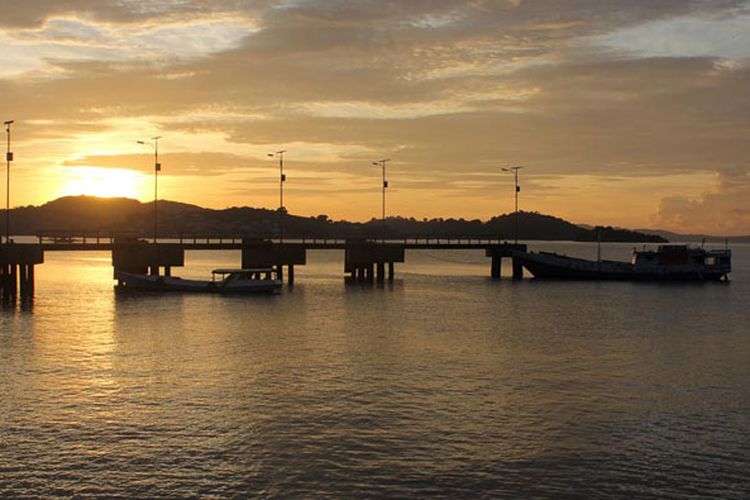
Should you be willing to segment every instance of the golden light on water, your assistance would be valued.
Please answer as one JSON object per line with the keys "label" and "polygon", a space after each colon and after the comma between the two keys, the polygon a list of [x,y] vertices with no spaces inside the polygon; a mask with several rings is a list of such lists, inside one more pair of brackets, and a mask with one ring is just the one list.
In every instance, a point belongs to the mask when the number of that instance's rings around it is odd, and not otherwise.
{"label": "golden light on water", "polygon": [[127,169],[92,167],[66,167],[64,177],[58,196],[67,196],[86,195],[102,197],[124,197],[140,199],[146,198],[149,187],[149,180],[144,173]]}

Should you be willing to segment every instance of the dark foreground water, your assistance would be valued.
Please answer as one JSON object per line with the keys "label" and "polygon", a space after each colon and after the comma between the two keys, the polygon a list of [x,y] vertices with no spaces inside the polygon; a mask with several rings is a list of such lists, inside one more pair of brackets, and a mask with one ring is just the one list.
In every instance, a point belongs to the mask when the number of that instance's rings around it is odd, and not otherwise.
{"label": "dark foreground water", "polygon": [[[558,283],[489,281],[489,262],[478,252],[411,252],[392,287],[345,286],[340,253],[312,253],[308,267],[298,269],[298,285],[276,297],[114,294],[107,253],[50,254],[39,269],[35,304],[0,311],[0,496],[309,496],[580,497],[749,497],[750,484],[750,247],[735,247],[735,270],[731,284]],[[205,276],[212,267],[238,264],[239,253],[190,252],[184,276]],[[596,249],[585,244],[532,245],[593,257]],[[627,256],[628,246],[607,246],[605,257]]]}

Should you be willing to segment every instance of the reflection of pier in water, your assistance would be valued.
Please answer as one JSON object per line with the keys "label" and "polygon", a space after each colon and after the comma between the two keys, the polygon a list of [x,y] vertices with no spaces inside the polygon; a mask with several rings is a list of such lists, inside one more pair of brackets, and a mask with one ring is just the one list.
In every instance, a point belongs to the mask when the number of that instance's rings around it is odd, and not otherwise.
{"label": "reflection of pier in water", "polygon": [[307,250],[344,250],[344,275],[357,282],[381,283],[394,278],[395,264],[405,262],[405,250],[482,250],[490,260],[490,277],[500,280],[502,258],[512,258],[512,278],[521,279],[523,271],[519,255],[527,251],[526,245],[509,243],[498,239],[476,238],[410,238],[398,240],[390,239],[336,239],[308,238],[280,240],[214,236],[200,236],[161,238],[157,244],[131,237],[106,236],[99,234],[71,234],[53,233],[38,235],[38,244],[8,244],[0,246],[0,289],[4,300],[17,298],[19,287],[21,297],[32,297],[34,290],[34,266],[43,263],[44,252],[71,251],[111,251],[113,268],[122,271],[143,274],[170,276],[174,267],[184,267],[186,250],[241,250],[241,268],[275,268],[282,280],[286,272],[286,281],[293,285],[295,266],[307,265]]}

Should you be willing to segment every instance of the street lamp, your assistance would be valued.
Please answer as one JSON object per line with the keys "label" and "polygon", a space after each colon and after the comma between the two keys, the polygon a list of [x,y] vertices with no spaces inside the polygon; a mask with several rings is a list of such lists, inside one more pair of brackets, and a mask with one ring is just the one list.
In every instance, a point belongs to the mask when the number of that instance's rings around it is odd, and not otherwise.
{"label": "street lamp", "polygon": [[382,218],[384,222],[385,220],[386,193],[386,189],[388,188],[388,182],[385,177],[385,173],[386,163],[390,161],[390,159],[384,159],[380,160],[371,162],[375,166],[380,166],[382,169]]}
{"label": "street lamp", "polygon": [[283,191],[283,186],[286,179],[283,169],[283,157],[287,150],[281,150],[274,153],[268,153],[268,157],[273,157],[277,156],[279,159],[279,180],[280,184],[279,199],[279,208],[278,212],[279,216],[279,232],[280,242],[283,243],[283,228],[284,214]]}
{"label": "street lamp", "polygon": [[284,150],[281,150],[274,153],[268,153],[268,157],[273,157],[278,156],[279,160],[280,178],[280,197],[279,208],[280,212],[283,211],[284,206],[283,201],[283,185],[286,180],[286,177],[283,171],[283,155],[288,151]]}
{"label": "street lamp", "polygon": [[[157,210],[158,190],[158,174],[161,170],[161,165],[158,160],[158,142],[163,136],[157,136],[152,138],[154,151],[154,220],[153,239],[155,244],[157,241],[157,228],[158,214]],[[137,141],[138,144],[146,145],[146,141]]]}
{"label": "street lamp", "polygon": [[10,218],[9,195],[10,187],[10,164],[13,160],[13,154],[10,150],[11,136],[11,126],[14,122],[14,120],[9,120],[4,122],[6,129],[7,140],[6,159],[6,223],[5,232],[6,244],[10,244],[10,228],[9,224]]}
{"label": "street lamp", "polygon": [[515,243],[517,246],[518,242],[519,229],[518,222],[518,199],[520,190],[520,186],[518,182],[518,170],[522,169],[522,166],[514,166],[516,167],[501,168],[502,171],[512,173],[514,174],[515,188],[515,210],[514,214],[515,224]]}

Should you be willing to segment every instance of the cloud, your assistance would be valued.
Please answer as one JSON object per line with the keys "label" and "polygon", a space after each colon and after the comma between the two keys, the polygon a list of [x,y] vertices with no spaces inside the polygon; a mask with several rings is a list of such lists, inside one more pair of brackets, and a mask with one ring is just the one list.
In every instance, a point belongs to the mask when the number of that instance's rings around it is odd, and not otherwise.
{"label": "cloud", "polygon": [[[258,169],[259,160],[231,154],[208,152],[193,152],[191,153],[169,153],[160,155],[160,162],[163,166],[163,175],[180,175],[207,176],[223,174],[238,169]],[[102,155],[85,156],[77,159],[64,161],[62,166],[80,166],[137,170],[148,172],[152,171],[153,161],[152,154]]]}
{"label": "cloud", "polygon": [[[186,201],[214,204],[210,194],[232,189],[234,182],[252,182],[268,167],[265,152],[285,147],[300,195],[316,201],[313,190],[342,193],[341,209],[358,210],[357,198],[344,196],[351,189],[369,189],[372,158],[393,157],[394,195],[427,203],[418,210],[471,217],[495,212],[498,196],[493,178],[500,164],[525,163],[529,189],[523,193],[534,209],[553,211],[587,222],[598,212],[620,218],[602,223],[642,225],[656,210],[659,198],[696,200],[697,187],[674,179],[702,179],[718,165],[731,169],[747,167],[745,145],[750,123],[750,67],[742,52],[728,52],[725,37],[734,34],[743,41],[747,2],[724,0],[549,0],[527,1],[495,0],[312,1],[84,0],[12,2],[0,21],[0,43],[11,48],[0,54],[0,103],[7,116],[15,118],[18,156],[38,166],[85,165],[139,169],[145,157],[136,153],[134,139],[164,134],[166,177],[181,177],[180,192],[196,197]],[[616,196],[633,209],[619,216],[609,209]],[[309,180],[305,173],[330,174],[330,180]],[[734,209],[742,210],[741,200],[733,197]],[[200,178],[217,187],[207,191]]]}
{"label": "cloud", "polygon": [[6,48],[0,55],[0,77],[36,72],[48,77],[69,76],[68,72],[61,72],[65,63],[89,61],[123,63],[137,62],[163,65],[168,61],[175,63],[205,56],[230,49],[239,45],[240,41],[255,29],[251,22],[235,19],[210,17],[201,19],[190,19],[171,22],[149,23],[137,26],[113,24],[100,24],[75,18],[51,18],[38,28],[16,30],[0,34],[0,44]]}
{"label": "cloud", "polygon": [[734,59],[750,57],[750,8],[747,13],[732,17],[717,16],[709,18],[695,17],[683,17],[654,21],[620,30],[593,38],[588,42],[640,57],[718,57]]}
{"label": "cloud", "polygon": [[721,170],[717,172],[717,184],[713,190],[697,198],[691,198],[683,196],[667,196],[661,200],[658,212],[653,219],[656,224],[668,228],[691,232],[718,235],[750,235],[750,170],[738,168]]}

